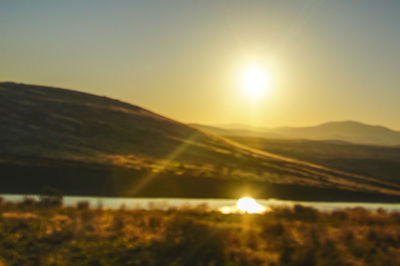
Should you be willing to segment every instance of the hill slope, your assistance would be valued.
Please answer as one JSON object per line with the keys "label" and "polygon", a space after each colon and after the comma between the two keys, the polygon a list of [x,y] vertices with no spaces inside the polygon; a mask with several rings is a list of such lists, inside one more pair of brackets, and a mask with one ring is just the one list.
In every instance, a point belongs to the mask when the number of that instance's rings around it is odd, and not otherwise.
{"label": "hill slope", "polygon": [[380,126],[374,126],[352,121],[344,121],[342,122],[331,122],[316,126],[308,127],[284,127],[267,129],[263,128],[233,127],[214,127],[194,124],[193,126],[197,128],[201,128],[213,133],[226,136],[258,137],[271,138],[301,139],[316,140],[338,140],[360,144],[383,145],[400,145],[400,132],[396,131]]}
{"label": "hill slope", "polygon": [[193,128],[161,116],[139,107],[111,99],[73,91],[48,87],[9,83],[0,83],[0,169],[4,174],[0,180],[0,193],[36,193],[42,186],[49,185],[57,187],[67,194],[143,196],[235,197],[245,192],[264,197],[275,197],[295,199],[316,199],[335,200],[349,198],[379,199],[400,194],[399,186],[378,180],[331,169],[251,149]]}
{"label": "hill slope", "polygon": [[400,147],[393,146],[378,146],[355,144],[337,141],[321,141],[299,140],[275,139],[270,139],[254,137],[230,137],[235,141],[254,148],[281,155],[329,167],[334,169],[338,169],[363,175],[377,178],[394,183],[400,184]]}

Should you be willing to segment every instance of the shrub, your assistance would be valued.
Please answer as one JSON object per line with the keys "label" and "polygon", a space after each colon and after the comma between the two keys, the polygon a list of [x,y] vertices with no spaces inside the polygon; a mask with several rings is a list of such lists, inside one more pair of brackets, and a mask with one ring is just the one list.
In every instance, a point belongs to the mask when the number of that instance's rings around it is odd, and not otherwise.
{"label": "shrub", "polygon": [[40,204],[46,207],[57,207],[62,206],[62,203],[63,197],[61,192],[55,188],[51,187],[45,187],[42,191],[41,195],[40,196]]}
{"label": "shrub", "polygon": [[273,222],[275,223],[266,224],[263,228],[261,234],[262,237],[266,239],[270,239],[283,238],[287,232],[285,225],[281,222]]}
{"label": "shrub", "polygon": [[315,221],[319,218],[319,214],[318,210],[315,209],[310,207],[306,207],[301,205],[295,205],[293,210],[295,218],[302,220],[309,221]]}
{"label": "shrub", "polygon": [[340,222],[348,220],[349,217],[348,216],[347,212],[339,210],[338,210],[331,212],[331,219],[332,217],[334,221],[340,221]]}
{"label": "shrub", "polygon": [[191,218],[176,216],[166,225],[164,236],[158,246],[163,265],[177,264],[182,265],[220,265],[224,263],[225,259],[224,253],[225,247],[224,241],[225,237],[217,229],[210,226],[208,224],[197,221]]}
{"label": "shrub", "polygon": [[80,210],[85,210],[89,209],[89,202],[87,201],[79,201],[77,204],[77,208]]}
{"label": "shrub", "polygon": [[29,197],[25,197],[19,204],[19,206],[24,207],[31,207],[36,205],[37,203],[37,201],[33,198]]}

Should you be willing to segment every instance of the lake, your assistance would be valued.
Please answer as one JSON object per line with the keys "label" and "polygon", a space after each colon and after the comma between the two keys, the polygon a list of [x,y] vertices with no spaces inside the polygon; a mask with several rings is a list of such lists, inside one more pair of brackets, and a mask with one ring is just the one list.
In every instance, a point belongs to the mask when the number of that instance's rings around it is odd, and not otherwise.
{"label": "lake", "polygon": [[[127,198],[105,197],[64,196],[63,200],[64,206],[76,206],[77,202],[85,201],[89,202],[90,206],[95,208],[101,206],[105,208],[116,209],[123,207],[127,209],[160,209],[165,210],[170,208],[193,207],[204,205],[213,210],[220,210],[225,207],[231,207],[236,205],[237,200],[233,199],[201,199],[179,198]],[[396,211],[400,211],[400,204],[384,203],[330,202],[310,202],[292,201],[272,199],[256,199],[257,203],[267,208],[275,206],[292,206],[299,204],[312,207],[322,211],[330,211],[339,209],[343,209],[361,207],[371,211],[375,211],[380,208],[390,212]],[[39,195],[16,195],[4,194],[6,195],[1,195],[5,200],[15,202],[21,201],[28,196],[39,200]]]}

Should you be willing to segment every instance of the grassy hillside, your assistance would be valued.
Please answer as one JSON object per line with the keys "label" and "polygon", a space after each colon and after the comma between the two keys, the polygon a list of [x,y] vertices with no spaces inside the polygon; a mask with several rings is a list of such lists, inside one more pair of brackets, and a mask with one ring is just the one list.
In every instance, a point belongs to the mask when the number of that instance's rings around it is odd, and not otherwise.
{"label": "grassy hillside", "polygon": [[332,168],[382,179],[395,183],[400,184],[400,147],[394,147],[359,145],[344,142],[334,141],[318,141],[296,140],[288,140],[242,137],[230,137],[234,140],[245,145],[273,153],[322,165]]}
{"label": "grassy hillside", "polygon": [[[37,192],[40,187],[50,184],[69,194],[100,194],[133,196],[137,195],[148,196],[190,196],[194,193],[198,196],[238,196],[231,190],[258,190],[259,196],[268,197],[277,193],[279,197],[289,198],[294,188],[287,190],[285,186],[299,187],[301,192],[300,199],[305,197],[309,198],[315,196],[300,188],[317,188],[315,195],[330,195],[327,200],[335,200],[335,194],[354,192],[367,194],[372,192],[375,199],[387,195],[400,195],[400,186],[378,180],[335,170],[251,149],[161,116],[139,107],[111,99],[70,90],[39,86],[0,82],[0,168],[3,173],[0,186],[1,193],[9,192],[18,193]],[[272,192],[270,188],[275,185],[284,186],[282,190],[278,188]],[[220,192],[233,184],[229,191]]]}

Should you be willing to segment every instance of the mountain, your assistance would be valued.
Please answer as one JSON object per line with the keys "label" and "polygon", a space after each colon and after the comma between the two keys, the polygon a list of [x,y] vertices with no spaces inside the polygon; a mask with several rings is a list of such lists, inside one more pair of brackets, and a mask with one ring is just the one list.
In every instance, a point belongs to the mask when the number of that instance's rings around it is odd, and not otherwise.
{"label": "mountain", "polygon": [[194,126],[220,135],[229,136],[248,136],[255,137],[276,138],[297,139],[320,140],[337,140],[361,144],[380,145],[386,145],[391,146],[396,145],[400,145],[400,132],[392,130],[386,127],[369,125],[353,121],[344,121],[342,122],[331,122],[316,126],[308,127],[282,127],[269,129],[261,128],[235,127],[210,127],[202,125],[194,125]]}
{"label": "mountain", "polygon": [[396,145],[400,144],[400,132],[395,131],[381,126],[374,126],[352,121],[346,121],[342,122],[332,122],[313,127],[293,128],[277,128],[272,131],[286,138],[297,138],[319,140],[341,140],[355,143],[381,145]]}
{"label": "mountain", "polygon": [[137,106],[108,98],[70,90],[48,87],[7,82],[0,84],[0,185],[0,193],[39,193],[44,186],[52,186],[66,194],[77,195],[88,195],[158,197],[237,197],[247,193],[253,196],[308,200],[361,200],[365,201],[388,200],[398,200],[400,196],[400,186],[376,178],[340,171],[290,158],[279,156],[247,147],[162,116]]}

